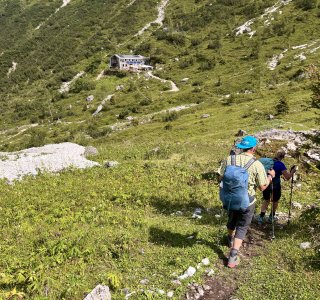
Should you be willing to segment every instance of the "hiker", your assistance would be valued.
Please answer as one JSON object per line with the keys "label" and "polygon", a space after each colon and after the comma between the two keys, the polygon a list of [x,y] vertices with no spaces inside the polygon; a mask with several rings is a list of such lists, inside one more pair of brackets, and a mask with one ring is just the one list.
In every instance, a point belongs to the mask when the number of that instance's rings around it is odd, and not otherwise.
{"label": "hiker", "polygon": [[276,156],[274,159],[274,163],[273,168],[275,171],[275,176],[271,184],[268,188],[263,191],[263,198],[264,200],[262,204],[260,214],[257,219],[258,222],[261,226],[265,221],[265,215],[270,202],[272,202],[272,209],[268,218],[268,222],[272,224],[272,219],[276,221],[275,215],[281,195],[281,175],[286,180],[291,179],[296,171],[296,166],[292,166],[289,173],[285,165],[282,161],[285,157],[285,153],[282,149],[277,151]]}
{"label": "hiker", "polygon": [[[227,224],[228,234],[227,238],[230,249],[230,253],[228,261],[228,267],[233,268],[239,264],[240,260],[238,256],[238,252],[254,215],[256,198],[255,197],[255,191],[257,187],[261,190],[265,190],[272,181],[275,174],[274,170],[269,170],[267,176],[265,169],[261,163],[253,157],[258,143],[257,139],[252,136],[244,136],[240,143],[236,144],[236,147],[242,150],[242,153],[238,155],[231,155],[225,160],[221,164],[219,171],[220,176],[222,180],[220,186],[222,185],[220,192],[220,197],[226,210],[228,210],[228,220]],[[242,185],[242,194],[232,195],[229,202],[225,201],[228,197],[223,193],[227,193],[227,184],[232,186],[232,182],[227,182],[227,176],[228,170],[232,170],[232,166],[241,167],[240,169],[245,172],[246,179],[245,184]],[[237,201],[241,204],[239,206],[235,202]],[[246,205],[242,204],[247,201]],[[237,178],[233,181],[237,182]]]}

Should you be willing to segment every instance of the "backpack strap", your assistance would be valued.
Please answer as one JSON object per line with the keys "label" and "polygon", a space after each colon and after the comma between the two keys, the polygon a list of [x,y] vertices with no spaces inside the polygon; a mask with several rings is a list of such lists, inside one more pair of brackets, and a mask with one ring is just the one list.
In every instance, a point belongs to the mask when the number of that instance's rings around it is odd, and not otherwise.
{"label": "backpack strap", "polygon": [[246,170],[257,160],[254,158],[250,159],[250,160],[243,168]]}
{"label": "backpack strap", "polygon": [[236,155],[231,155],[231,165],[234,166],[236,165]]}

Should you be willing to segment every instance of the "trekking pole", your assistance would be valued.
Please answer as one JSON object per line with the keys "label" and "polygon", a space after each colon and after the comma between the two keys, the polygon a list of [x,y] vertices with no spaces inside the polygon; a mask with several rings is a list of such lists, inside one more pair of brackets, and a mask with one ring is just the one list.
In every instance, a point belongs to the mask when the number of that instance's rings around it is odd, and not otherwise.
{"label": "trekking pole", "polygon": [[273,184],[271,181],[271,208],[272,224],[272,235],[271,239],[275,239],[275,232],[274,217],[274,208],[273,204],[274,206],[273,197]]}
{"label": "trekking pole", "polygon": [[290,223],[291,215],[292,199],[293,191],[293,186],[294,176],[292,175],[291,181],[291,185],[290,190],[291,188],[290,195],[290,202],[289,207],[288,220],[287,224],[289,224]]}

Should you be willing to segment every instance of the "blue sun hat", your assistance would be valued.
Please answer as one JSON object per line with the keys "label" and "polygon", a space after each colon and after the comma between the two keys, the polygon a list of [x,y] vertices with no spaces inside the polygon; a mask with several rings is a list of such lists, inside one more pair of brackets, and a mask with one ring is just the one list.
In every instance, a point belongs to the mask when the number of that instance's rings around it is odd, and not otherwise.
{"label": "blue sun hat", "polygon": [[252,136],[244,136],[240,142],[241,143],[236,144],[236,147],[242,149],[249,149],[254,147],[257,146],[258,142],[256,138]]}

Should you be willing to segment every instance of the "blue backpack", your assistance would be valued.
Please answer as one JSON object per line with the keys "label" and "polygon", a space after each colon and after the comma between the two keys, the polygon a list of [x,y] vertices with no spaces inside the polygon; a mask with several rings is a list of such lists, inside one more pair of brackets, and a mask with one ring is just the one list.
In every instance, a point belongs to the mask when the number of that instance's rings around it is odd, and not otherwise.
{"label": "blue backpack", "polygon": [[247,169],[255,162],[255,158],[253,158],[243,167],[236,165],[236,156],[232,154],[231,159],[231,165],[228,165],[225,170],[222,181],[222,186],[220,189],[220,199],[223,204],[223,208],[229,211],[233,211],[244,210],[248,208],[250,201],[248,191],[248,181],[249,175]]}

